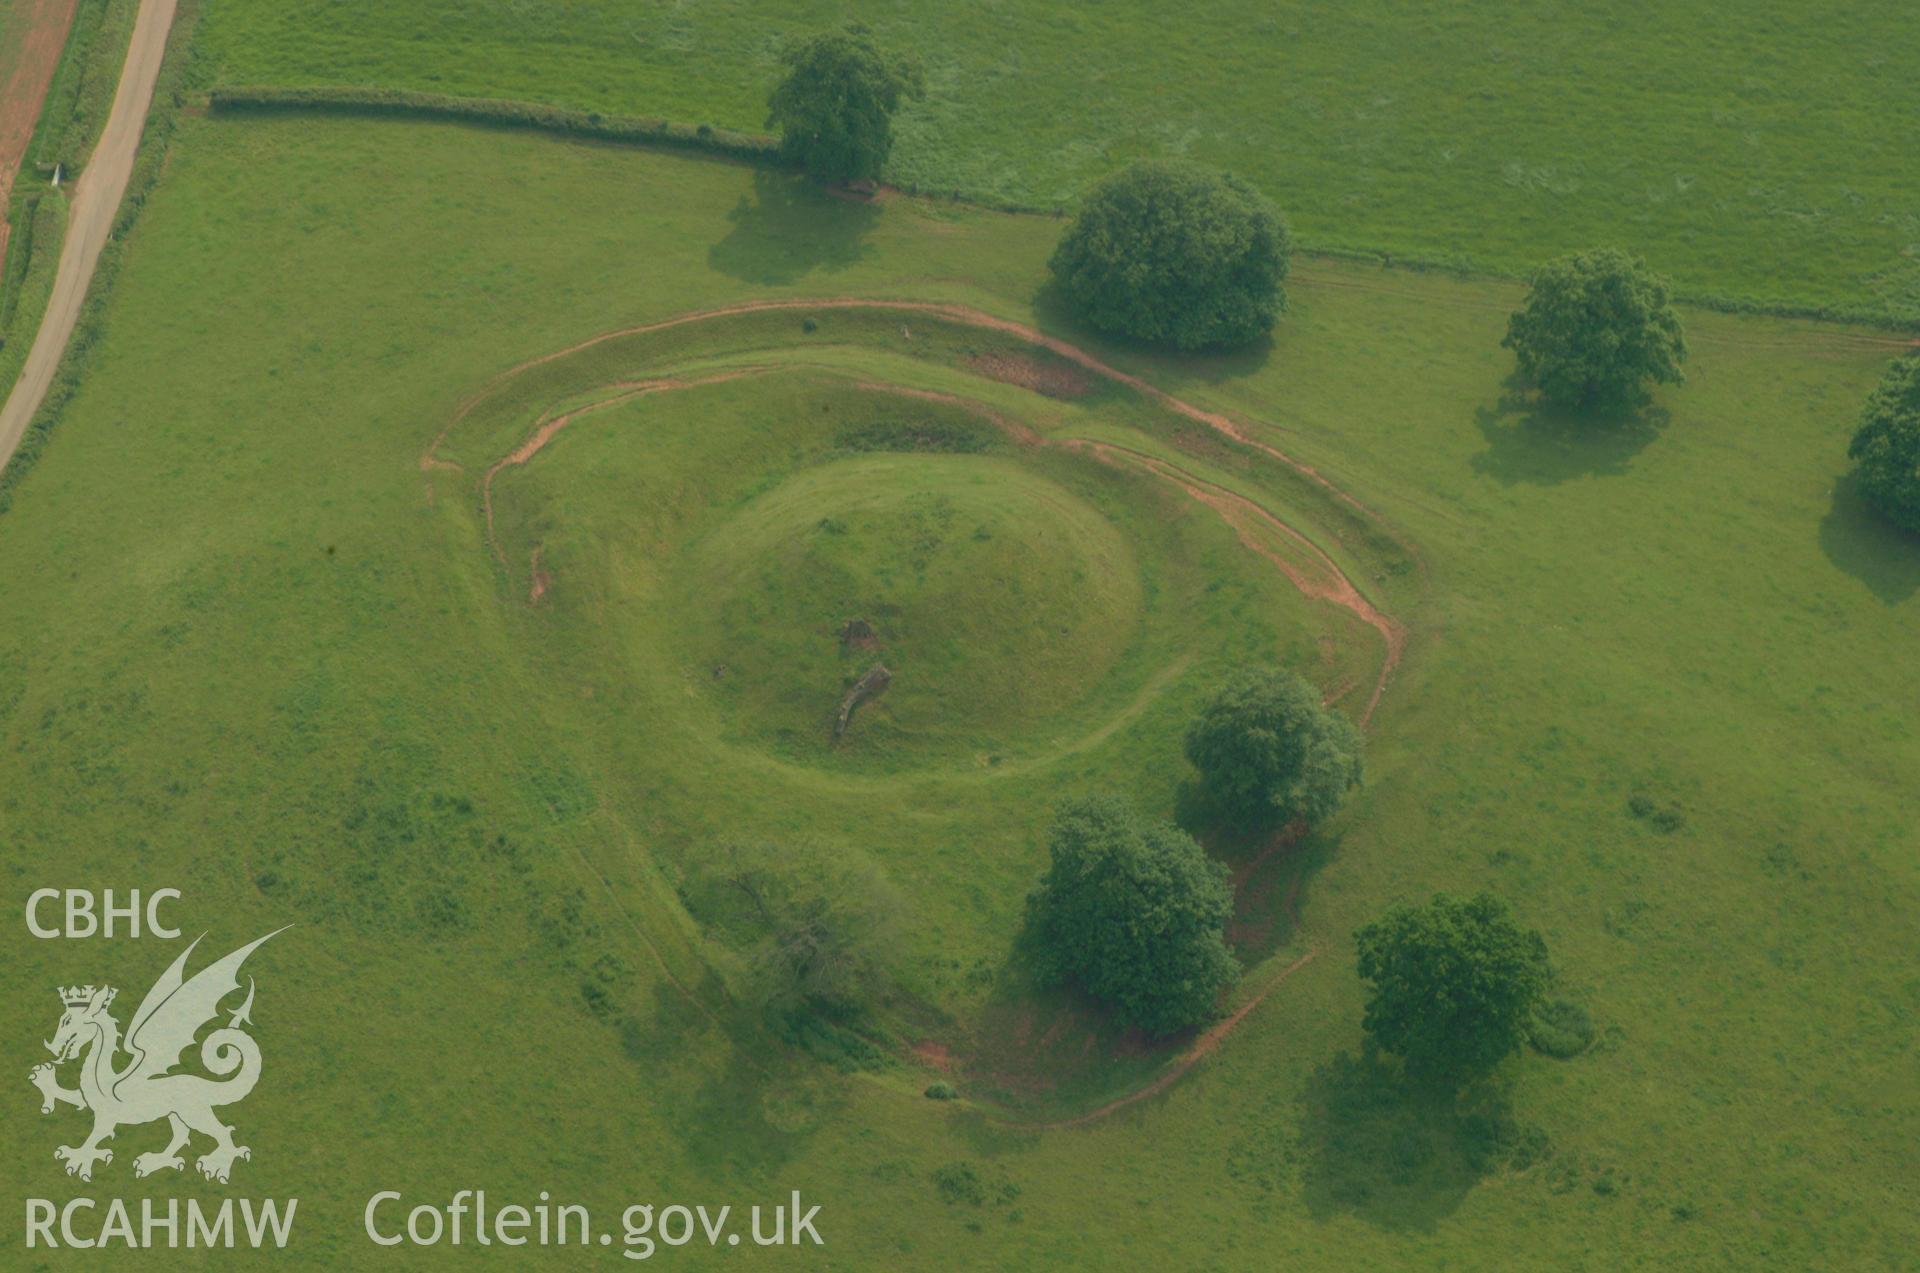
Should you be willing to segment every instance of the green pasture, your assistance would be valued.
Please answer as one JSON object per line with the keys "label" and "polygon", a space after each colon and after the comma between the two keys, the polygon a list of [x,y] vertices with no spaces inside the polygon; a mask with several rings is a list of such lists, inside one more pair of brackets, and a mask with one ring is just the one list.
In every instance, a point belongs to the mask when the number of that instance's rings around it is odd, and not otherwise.
{"label": "green pasture", "polygon": [[745,129],[761,128],[781,40],[858,16],[887,43],[916,52],[928,66],[929,100],[901,117],[891,178],[927,190],[1043,207],[1070,205],[1089,182],[1135,158],[1183,155],[1240,172],[1275,197],[1308,243],[1522,272],[1554,252],[1615,243],[1643,253],[1688,292],[1920,319],[1920,206],[1908,177],[1909,123],[1917,106],[1909,6],[1882,0],[1835,9],[1776,0],[1733,6],[1520,2],[1489,6],[1231,4],[1181,8],[1142,0],[1075,6],[1017,0],[980,7],[899,0],[884,5],[724,3],[641,7],[612,0],[292,4],[222,0],[209,7],[201,43],[207,76],[226,83],[374,85],[539,101]]}
{"label": "green pasture", "polygon": [[[584,1202],[609,1219],[629,1202],[818,1201],[831,1265],[856,1268],[1916,1268],[1912,919],[1920,891],[1911,803],[1920,544],[1869,519],[1842,480],[1852,417],[1893,350],[1871,332],[1690,311],[1691,379],[1644,416],[1599,431],[1533,412],[1497,343],[1517,287],[1307,259],[1272,345],[1233,357],[1176,360],[1098,344],[1037,301],[1058,222],[900,199],[855,205],[734,163],[451,126],[187,116],[130,241],[84,383],[0,526],[0,831],[10,895],[75,882],[182,889],[181,916],[229,947],[292,921],[256,959],[264,1082],[232,1115],[253,1150],[235,1190],[302,1201],[287,1268],[464,1267],[488,1252],[370,1248],[359,1211],[377,1188],[440,1201],[460,1187]],[[1338,693],[1378,664],[1371,632],[1291,590],[1274,566],[1170,481],[1066,440],[1134,448],[1293,521],[1413,633],[1369,730],[1369,783],[1334,821],[1242,895],[1243,997],[1273,988],[1212,1056],[1167,1091],[1082,1127],[1042,1130],[1150,1079],[1172,1053],[1112,1032],[1084,1005],[1028,991],[1010,954],[1054,799],[1119,786],[1158,816],[1194,815],[1177,737],[1213,677],[1244,658],[1284,659]],[[1548,937],[1560,986],[1600,1022],[1598,1048],[1566,1062],[1526,1053],[1456,1107],[1417,1099],[1363,1057],[1350,933],[1394,901],[1492,886]],[[894,999],[867,1044],[781,1033],[740,1005],[738,958],[681,899],[706,854],[736,834],[869,861],[907,899]],[[1244,426],[1365,504],[1369,519],[1282,464],[1095,376],[1082,397],[1048,397],[982,373],[1022,350],[1018,339],[903,313],[779,310],[629,334],[505,375],[598,334],[750,299],[848,296],[957,302],[1046,329]],[[57,983],[111,981],[135,997],[172,952],[164,943],[37,943],[13,926],[4,1025],[23,1067],[53,1026]],[[74,1115],[39,1119],[23,1082],[0,1146],[43,1196],[220,1194],[194,1181],[133,1181],[134,1128],[91,1187],[56,1174]],[[839,686],[862,665],[822,630],[857,606],[900,646],[900,682],[835,750],[821,741]],[[234,78],[294,78],[297,40],[247,6],[224,4],[205,29]],[[371,33],[300,52],[354,80],[390,67]],[[447,50],[444,89],[496,72],[480,42]],[[584,408],[533,457],[483,478],[556,413]],[[1465,213],[1493,249],[1549,232]],[[780,1258],[685,1249],[656,1257],[698,1268]],[[1767,289],[1758,251],[1721,275],[1695,281]],[[589,1268],[582,1252],[526,1249],[515,1267]],[[662,376],[689,387],[611,401],[613,387]],[[1208,847],[1237,865],[1254,846],[1206,826]],[[1878,248],[1825,256],[1833,288]],[[633,105],[692,115],[630,76]],[[190,1252],[147,1251],[142,1267],[194,1267]],[[563,27],[537,46],[573,69]],[[921,1097],[944,1073],[964,1100]],[[1549,233],[1589,233],[1570,207]],[[1060,629],[1088,659],[1056,659]]]}

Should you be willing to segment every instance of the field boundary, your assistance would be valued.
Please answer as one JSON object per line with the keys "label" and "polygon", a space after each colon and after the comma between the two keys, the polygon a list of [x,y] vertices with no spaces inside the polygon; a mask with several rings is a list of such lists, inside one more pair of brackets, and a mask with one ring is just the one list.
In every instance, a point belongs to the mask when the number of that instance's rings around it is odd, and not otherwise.
{"label": "field boundary", "polygon": [[208,90],[208,109],[220,114],[267,114],[308,113],[461,122],[504,129],[541,132],[625,144],[695,150],[783,166],[778,138],[648,117],[609,115],[511,99],[469,98],[407,90],[355,87],[222,86]]}
{"label": "field boundary", "polygon": [[[209,109],[223,114],[332,114],[461,122],[504,129],[535,131],[635,145],[702,151],[791,170],[776,138],[653,117],[610,115],[515,99],[476,98],[369,86],[295,86],[243,85],[211,87],[207,94]],[[1711,312],[1835,323],[1902,332],[1920,332],[1920,317],[1902,317],[1871,309],[1778,301],[1676,289],[1672,295],[1677,302]],[[1444,274],[1464,280],[1527,281],[1528,273],[1495,269],[1464,255],[1438,256],[1296,239],[1299,254],[1420,273]],[[1072,211],[1072,204],[1030,205],[957,190],[940,191],[910,183],[892,189],[917,198],[939,200],[995,212],[1064,218]]]}

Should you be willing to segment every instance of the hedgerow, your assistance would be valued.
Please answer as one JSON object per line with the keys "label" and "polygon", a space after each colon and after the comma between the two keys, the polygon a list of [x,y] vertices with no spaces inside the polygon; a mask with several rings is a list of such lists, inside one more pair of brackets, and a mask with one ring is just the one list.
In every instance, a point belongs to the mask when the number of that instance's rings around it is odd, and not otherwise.
{"label": "hedgerow", "polygon": [[408,90],[345,86],[334,87],[225,86],[209,90],[209,108],[220,113],[324,113],[456,121],[501,128],[535,130],[621,143],[670,146],[771,163],[781,162],[777,138],[655,118],[608,115],[522,101],[462,97]]}

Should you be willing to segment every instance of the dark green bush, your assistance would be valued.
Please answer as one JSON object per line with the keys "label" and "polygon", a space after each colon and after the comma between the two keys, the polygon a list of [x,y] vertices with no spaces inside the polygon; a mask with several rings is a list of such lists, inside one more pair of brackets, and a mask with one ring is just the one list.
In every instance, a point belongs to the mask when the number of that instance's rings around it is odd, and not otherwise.
{"label": "dark green bush", "polygon": [[1193,838],[1171,824],[1145,818],[1117,796],[1071,800],[1060,808],[1049,836],[1050,867],[1028,899],[1029,935],[1036,977],[1044,983],[1072,983],[1110,1006],[1120,1020],[1159,1036],[1193,1025],[1213,1015],[1221,992],[1240,971],[1222,936],[1233,905],[1224,867],[1208,858]]}
{"label": "dark green bush", "polygon": [[1089,324],[1100,330],[1187,350],[1243,344],[1270,332],[1285,305],[1281,285],[1289,269],[1290,241],[1286,225],[1275,207],[1241,179],[1184,162],[1143,161],[1093,187],[1048,264],[1070,306]]}
{"label": "dark green bush", "polygon": [[1292,673],[1274,669],[1243,672],[1228,680],[1208,702],[1185,736],[1185,754],[1217,798],[1235,813],[1316,822],[1331,814],[1362,777],[1361,740],[1357,729],[1342,713],[1324,706],[1316,689]]}
{"label": "dark green bush", "polygon": [[983,432],[955,422],[941,421],[904,420],[879,422],[843,431],[836,438],[836,446],[849,451],[870,452],[977,453],[989,448],[990,440]]}
{"label": "dark green bush", "polygon": [[1907,530],[1920,532],[1920,356],[1910,355],[1894,363],[1870,397],[1847,454],[1856,464],[1856,476],[1863,498],[1889,520]]}
{"label": "dark green bush", "polygon": [[786,73],[769,98],[769,125],[781,128],[780,154],[822,181],[878,181],[892,145],[892,117],[905,100],[925,95],[921,68],[910,58],[878,48],[863,25],[853,24],[840,31],[827,32],[791,42],[780,53]]}
{"label": "dark green bush", "polygon": [[775,1015],[786,1014],[797,1021],[811,1014],[827,1021],[853,1021],[886,995],[901,901],[878,869],[863,861],[805,846],[757,843],[727,843],[711,854],[682,890],[690,912],[745,957],[752,996]]}
{"label": "dark green bush", "polygon": [[1018,1199],[1022,1190],[1003,1173],[995,1172],[993,1178],[971,1163],[963,1161],[949,1164],[933,1171],[932,1177],[935,1188],[943,1200],[951,1204],[964,1204],[976,1207],[1007,1205]]}
{"label": "dark green bush", "polygon": [[925,1088],[924,1095],[928,1099],[944,1101],[958,1099],[959,1091],[951,1084],[944,1081],[936,1081]]}
{"label": "dark green bush", "polygon": [[960,1162],[946,1165],[933,1171],[932,1177],[936,1190],[943,1200],[951,1204],[965,1204],[982,1207],[988,1199],[987,1188],[978,1171],[970,1163]]}
{"label": "dark green bush", "polygon": [[1538,932],[1520,927],[1504,902],[1489,893],[1463,899],[1437,893],[1427,905],[1397,907],[1356,933],[1359,974],[1370,984],[1363,1025],[1379,1047],[1400,1057],[1411,1074],[1456,1085],[1489,1071],[1526,1038],[1549,976],[1546,948]]}
{"label": "dark green bush", "polygon": [[1685,825],[1685,816],[1677,806],[1672,805],[1662,806],[1650,796],[1636,791],[1629,799],[1628,808],[1631,816],[1646,822],[1657,830],[1666,833],[1674,832]]}

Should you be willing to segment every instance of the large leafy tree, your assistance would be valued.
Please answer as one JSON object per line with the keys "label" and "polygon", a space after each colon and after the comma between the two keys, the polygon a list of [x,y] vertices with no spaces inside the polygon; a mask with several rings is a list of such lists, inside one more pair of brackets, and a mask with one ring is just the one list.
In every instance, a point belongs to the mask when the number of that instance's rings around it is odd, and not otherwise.
{"label": "large leafy tree", "polygon": [[1159,1036],[1197,1023],[1214,1013],[1220,992],[1238,975],[1238,965],[1223,939],[1233,903],[1224,868],[1208,858],[1192,838],[1171,824],[1145,818],[1117,796],[1076,799],[1062,806],[1050,831],[1050,866],[1029,898],[1029,931],[1036,973],[1044,983],[1072,983],[1109,1005],[1120,1019]]}
{"label": "large leafy tree", "polygon": [[1186,732],[1185,753],[1222,804],[1240,814],[1317,822],[1332,813],[1363,773],[1360,733],[1344,714],[1324,706],[1313,687],[1293,674],[1277,670],[1244,671],[1225,682]]}
{"label": "large leafy tree", "polygon": [[1241,179],[1184,162],[1142,161],[1095,186],[1051,257],[1050,267],[1069,303],[1086,322],[1099,329],[1187,350],[1245,343],[1271,330],[1285,304],[1281,285],[1289,269],[1290,241],[1286,225],[1276,208]]}
{"label": "large leafy tree", "polygon": [[1456,1083],[1488,1071],[1525,1039],[1534,1009],[1550,981],[1545,943],[1537,932],[1519,927],[1503,900],[1483,892],[1467,900],[1437,893],[1426,905],[1398,907],[1356,933],[1359,973],[1371,986],[1365,1009],[1364,1026],[1382,1048],[1401,1057],[1410,1073],[1425,1078]]}
{"label": "large leafy tree", "polygon": [[1859,487],[1865,498],[1891,521],[1909,530],[1920,531],[1920,356],[1910,355],[1894,363],[1870,397],[1847,455],[1856,462]]}
{"label": "large leafy tree", "polygon": [[1668,282],[1648,270],[1642,262],[1617,249],[1595,249],[1563,256],[1536,271],[1524,308],[1511,315],[1503,345],[1514,350],[1522,376],[1534,384],[1548,401],[1568,408],[1629,405],[1644,395],[1648,383],[1680,384],[1687,348],[1681,322],[1670,304]]}
{"label": "large leafy tree", "polygon": [[779,55],[787,73],[769,97],[769,124],[780,128],[782,153],[821,181],[877,180],[892,147],[892,117],[905,100],[924,96],[923,72],[911,58],[879,49],[864,26],[856,25],[789,43]]}

